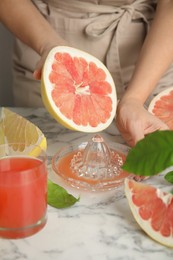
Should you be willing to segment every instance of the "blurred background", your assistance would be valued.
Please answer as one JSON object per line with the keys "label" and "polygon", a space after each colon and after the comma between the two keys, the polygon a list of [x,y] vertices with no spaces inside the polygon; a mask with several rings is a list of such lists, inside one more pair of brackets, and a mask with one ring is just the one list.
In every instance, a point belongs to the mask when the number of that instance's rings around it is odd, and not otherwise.
{"label": "blurred background", "polygon": [[3,106],[13,106],[13,101],[11,85],[12,87],[12,53],[13,37],[11,33],[0,23],[0,107]]}

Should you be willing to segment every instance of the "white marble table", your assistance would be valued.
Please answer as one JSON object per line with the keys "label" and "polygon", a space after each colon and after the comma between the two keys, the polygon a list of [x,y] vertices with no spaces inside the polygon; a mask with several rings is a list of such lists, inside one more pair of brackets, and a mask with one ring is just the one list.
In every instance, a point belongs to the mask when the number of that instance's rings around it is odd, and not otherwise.
{"label": "white marble table", "polygon": [[[97,193],[80,191],[69,186],[64,182],[57,178],[57,182],[63,186],[75,196],[80,196],[80,201],[70,208],[62,209],[58,209],[48,206],[48,221],[45,227],[38,233],[28,238],[15,240],[0,239],[0,260],[74,260],[149,260],[153,259],[162,260],[173,260],[173,250],[165,247],[155,242],[146,235],[140,228],[134,219],[132,215],[125,197],[119,200],[115,200],[115,190]],[[49,115],[44,109],[29,109],[15,108],[14,111],[22,115],[37,125],[44,133],[47,138],[48,144],[48,155],[53,156],[59,147],[77,140],[87,141],[91,135],[87,134],[70,131],[61,126],[53,119]],[[119,135],[113,123],[107,130],[100,134],[108,140],[123,143],[123,141]],[[147,181],[159,185],[164,186],[163,179],[159,177],[155,177]],[[52,174],[50,169],[49,175]]]}

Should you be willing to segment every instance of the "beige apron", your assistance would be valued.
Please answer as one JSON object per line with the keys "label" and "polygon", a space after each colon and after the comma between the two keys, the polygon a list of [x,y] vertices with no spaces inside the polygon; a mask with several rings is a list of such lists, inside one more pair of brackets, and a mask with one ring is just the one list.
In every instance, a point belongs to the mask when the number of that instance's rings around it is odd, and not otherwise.
{"label": "beige apron", "polygon": [[[104,63],[112,74],[116,87],[118,98],[121,98],[129,81],[133,71],[137,58],[155,11],[155,1],[147,0],[126,1],[106,0],[101,1],[93,0],[88,1],[70,0],[32,0],[40,11],[50,23],[61,37],[65,39],[70,45],[88,52],[94,55]],[[40,81],[35,81],[32,74],[36,64],[40,57],[31,49],[17,40],[15,45],[14,54],[14,91],[15,105],[20,106],[41,107],[42,103],[40,92]],[[170,77],[170,72],[167,78],[160,81],[159,88],[170,85],[173,81]]]}

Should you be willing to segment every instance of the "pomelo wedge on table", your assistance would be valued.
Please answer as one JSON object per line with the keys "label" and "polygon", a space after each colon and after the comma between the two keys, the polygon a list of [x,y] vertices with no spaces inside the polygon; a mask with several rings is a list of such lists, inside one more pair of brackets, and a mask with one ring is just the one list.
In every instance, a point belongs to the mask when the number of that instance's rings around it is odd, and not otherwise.
{"label": "pomelo wedge on table", "polygon": [[173,87],[171,87],[161,92],[156,96],[153,99],[149,105],[148,110],[150,112],[159,118],[168,125],[171,130],[173,130]]}
{"label": "pomelo wedge on table", "polygon": [[160,243],[169,247],[173,247],[173,194],[164,192],[163,191],[152,186],[134,181],[129,179],[125,179],[125,193],[130,207],[134,217],[140,226],[151,238]]}
{"label": "pomelo wedge on table", "polygon": [[85,132],[98,132],[108,127],[114,118],[117,105],[117,99],[115,86],[111,75],[103,63],[93,56],[87,53],[74,48],[64,46],[60,46],[52,49],[48,55],[43,68],[42,75],[42,98],[45,106],[51,115],[59,122],[66,127],[70,129]]}
{"label": "pomelo wedge on table", "polygon": [[0,108],[0,144],[9,143],[22,143],[23,145],[18,146],[14,145],[11,147],[14,151],[25,152],[30,154],[33,155],[39,154],[39,148],[34,147],[31,145],[36,145],[40,147],[41,149],[46,150],[47,146],[47,142],[45,137],[41,130],[38,127],[28,120],[14,112],[6,108],[1,107],[3,108]]}

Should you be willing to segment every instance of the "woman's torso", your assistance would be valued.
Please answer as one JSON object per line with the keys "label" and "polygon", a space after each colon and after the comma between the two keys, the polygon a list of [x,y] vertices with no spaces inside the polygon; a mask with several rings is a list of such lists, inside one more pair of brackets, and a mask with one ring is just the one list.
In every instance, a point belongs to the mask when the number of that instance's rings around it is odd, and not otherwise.
{"label": "woman's torso", "polygon": [[[86,51],[100,59],[108,68],[112,75],[116,85],[119,99],[121,97],[130,78],[137,59],[138,54],[143,43],[146,34],[146,30],[154,13],[154,9],[152,9],[152,4],[156,1],[152,0],[120,0],[64,0],[33,0],[33,1],[37,7],[61,37],[65,39],[69,45]],[[21,81],[22,75],[26,78],[25,84],[20,83],[19,81],[15,84],[18,89],[16,96],[21,94],[21,88],[27,85],[26,81],[32,80],[32,86],[25,89],[24,93],[26,93],[26,89],[33,89],[35,92],[34,84],[38,86],[38,82],[34,83],[32,79],[32,73],[39,58],[39,56],[32,50],[28,48],[18,41],[16,47],[14,59],[15,69],[20,74],[19,77]]]}

